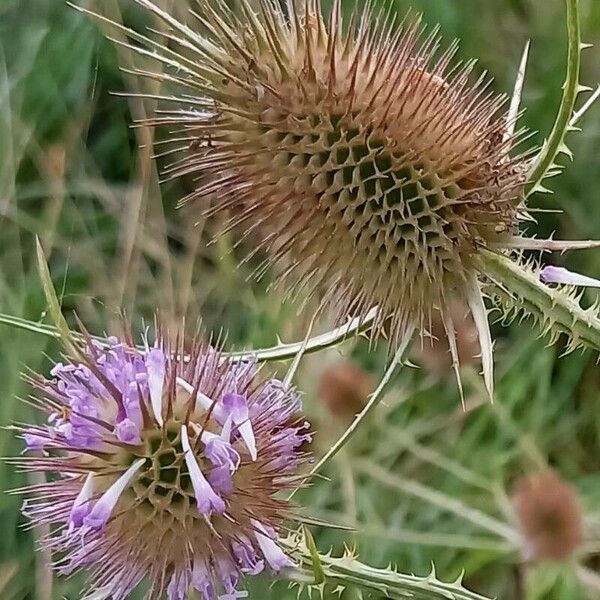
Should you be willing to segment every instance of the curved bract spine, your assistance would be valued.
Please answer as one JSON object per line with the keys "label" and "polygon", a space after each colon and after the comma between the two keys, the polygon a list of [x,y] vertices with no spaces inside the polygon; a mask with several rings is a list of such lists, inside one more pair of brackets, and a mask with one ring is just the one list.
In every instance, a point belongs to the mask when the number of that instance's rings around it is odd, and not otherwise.
{"label": "curved bract spine", "polygon": [[581,40],[579,0],[566,0],[566,14],[568,37],[568,49],[566,79],[563,88],[563,93],[557,116],[552,131],[532,165],[525,194],[527,196],[537,191],[542,192],[549,192],[542,184],[543,179],[561,171],[562,167],[555,163],[557,156],[562,153],[571,158],[572,154],[565,143],[566,134],[570,131],[576,130],[571,123],[574,113],[575,104],[578,94],[589,89],[580,84],[581,51],[586,47]]}

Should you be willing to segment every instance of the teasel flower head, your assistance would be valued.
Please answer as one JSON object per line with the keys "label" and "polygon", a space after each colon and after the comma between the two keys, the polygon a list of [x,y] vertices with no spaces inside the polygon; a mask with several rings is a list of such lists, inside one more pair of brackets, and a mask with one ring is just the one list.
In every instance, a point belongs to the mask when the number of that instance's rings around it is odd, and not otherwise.
{"label": "teasel flower head", "polygon": [[560,561],[569,559],[581,544],[583,539],[582,513],[576,491],[553,471],[527,475],[518,480],[513,497],[523,536],[523,557],[529,561]]}
{"label": "teasel flower head", "polygon": [[356,363],[348,360],[338,360],[327,367],[320,376],[317,393],[319,397],[333,416],[342,422],[350,421],[363,409],[368,400],[369,396],[374,390],[374,382],[372,376]]}
{"label": "teasel flower head", "polygon": [[170,105],[148,124],[169,126],[176,131],[171,152],[184,154],[167,168],[167,177],[194,175],[198,185],[186,202],[213,201],[209,211],[226,211],[241,241],[247,237],[267,257],[256,272],[275,266],[277,283],[288,295],[308,299],[314,295],[342,321],[351,316],[365,316],[374,305],[379,308],[372,331],[374,336],[385,330],[396,344],[416,330],[423,332],[433,313],[440,311],[457,362],[450,305],[456,298],[468,303],[473,311],[484,350],[486,379],[491,389],[491,341],[478,279],[477,258],[482,248],[501,249],[517,231],[519,219],[526,214],[521,201],[529,159],[513,151],[523,132],[514,133],[514,118],[501,111],[505,98],[490,91],[487,77],[472,78],[475,61],[456,62],[457,42],[441,51],[437,28],[428,32],[416,16],[398,20],[392,10],[376,10],[371,2],[359,2],[347,22],[342,21],[341,0],[334,0],[330,15],[324,14],[319,0],[239,0],[232,9],[223,1],[198,0],[191,25],[183,24],[149,0],[135,0],[165,22],[169,31],[165,43],[123,27],[135,51],[163,62],[166,70],[153,74],[141,69],[137,72],[182,89],[180,94],[161,98]]}
{"label": "teasel flower head", "polygon": [[48,419],[44,426],[20,426],[29,453],[16,461],[28,470],[45,472],[50,480],[21,490],[28,494],[23,511],[34,525],[51,525],[52,533],[41,542],[54,553],[56,571],[66,575],[83,568],[91,573],[88,598],[124,599],[143,581],[148,588],[147,599],[183,600],[193,588],[202,600],[233,599],[247,596],[239,587],[243,578],[268,570],[276,572],[294,565],[277,541],[288,506],[279,493],[300,483],[298,469],[308,456],[301,448],[310,438],[307,423],[299,417],[300,399],[294,391],[277,380],[257,381],[257,365],[251,360],[232,362],[217,350],[196,340],[184,347],[192,349],[183,357],[183,342],[172,345],[160,335],[154,347],[143,349],[111,337],[106,348],[92,340],[76,359],[53,366],[50,379],[32,375],[31,380],[37,390],[33,400]]}

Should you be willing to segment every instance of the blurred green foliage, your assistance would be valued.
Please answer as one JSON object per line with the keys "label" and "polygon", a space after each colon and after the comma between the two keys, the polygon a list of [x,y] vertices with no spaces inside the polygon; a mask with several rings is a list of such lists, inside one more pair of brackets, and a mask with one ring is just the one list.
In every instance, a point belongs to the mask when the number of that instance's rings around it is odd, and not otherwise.
{"label": "blurred green foliage", "polygon": [[[235,266],[243,253],[232,249],[235,232],[208,246],[220,223],[206,221],[193,209],[174,209],[193,181],[166,182],[159,191],[157,170],[148,150],[138,148],[144,137],[129,124],[153,105],[121,97],[114,92],[148,90],[147,85],[119,71],[133,59],[106,39],[97,26],[62,2],[0,0],[0,311],[36,320],[45,319],[45,304],[35,268],[33,236],[40,235],[67,314],[74,308],[94,333],[116,329],[121,308],[138,328],[158,308],[171,320],[203,318],[208,330],[228,330],[227,346],[262,346],[303,336],[311,314],[269,292],[268,276],[261,282],[246,281],[252,265]],[[386,396],[386,406],[329,468],[327,481],[319,480],[297,498],[308,514],[357,527],[353,535],[325,528],[314,532],[321,551],[355,543],[362,561],[381,567],[392,561],[404,572],[426,573],[433,561],[442,580],[454,578],[464,569],[466,584],[478,592],[507,600],[600,598],[600,374],[595,357],[585,353],[561,358],[561,345],[548,348],[532,328],[516,324],[507,329],[497,326],[498,402],[489,405],[473,368],[467,368],[467,412],[462,411],[453,379],[436,380],[426,370],[404,369]],[[523,97],[524,125],[537,132],[537,144],[550,129],[559,101],[565,62],[564,6],[561,0],[395,0],[394,9],[423,11],[426,23],[441,23],[444,39],[461,38],[460,57],[476,57],[495,78],[496,89],[510,92],[525,41],[533,42]],[[577,488],[585,510],[586,542],[572,563],[561,567],[523,565],[516,541],[506,533],[517,531],[509,497],[515,478],[550,465]],[[554,212],[538,212],[538,234],[585,239],[600,236],[600,106],[595,106],[581,122],[583,130],[568,140],[576,158],[561,177],[549,183],[555,195],[534,197],[533,206]],[[2,493],[0,497],[0,598],[13,599],[79,598],[81,579],[55,579],[50,587],[42,555],[34,554],[34,533],[23,528],[19,497]],[[19,376],[25,367],[44,371],[59,352],[57,345],[39,336],[2,328],[0,337],[0,425],[36,418],[29,407],[15,398],[29,394]],[[314,385],[324,367],[342,354],[352,357],[375,375],[382,373],[387,351],[355,340],[303,363],[296,382],[305,393],[307,411],[316,431],[315,452],[322,452],[343,426],[325,410]],[[584,81],[592,86],[600,80],[600,1],[581,0],[584,40],[598,45],[584,53]],[[140,27],[148,20],[131,0],[90,0],[81,3]],[[569,255],[569,265],[598,278],[600,271],[596,250]],[[27,484],[27,477],[0,462],[0,489],[7,490]],[[285,585],[262,582],[252,589],[251,598],[288,598]],[[0,432],[0,455],[18,455],[23,445],[9,430]],[[163,5],[185,15],[184,0],[162,0]],[[363,0],[344,0],[346,11]],[[343,597],[359,598],[353,590]]]}

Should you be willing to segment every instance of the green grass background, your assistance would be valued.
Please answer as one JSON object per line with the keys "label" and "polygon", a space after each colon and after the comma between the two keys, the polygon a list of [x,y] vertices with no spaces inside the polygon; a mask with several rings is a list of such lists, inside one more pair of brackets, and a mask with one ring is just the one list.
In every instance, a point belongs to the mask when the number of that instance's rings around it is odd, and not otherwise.
{"label": "green grass background", "polygon": [[[190,181],[172,182],[159,187],[157,167],[144,143],[144,131],[130,129],[132,120],[152,110],[152,104],[119,97],[112,92],[149,90],[148,84],[118,71],[134,59],[106,39],[96,25],[60,0],[0,0],[0,311],[43,322],[46,308],[34,261],[34,237],[41,236],[67,316],[75,309],[92,332],[116,331],[121,309],[139,329],[158,307],[167,321],[202,317],[208,330],[226,329],[231,347],[257,347],[303,337],[311,315],[267,290],[268,276],[261,282],[246,281],[252,267],[236,265],[243,252],[231,252],[236,232],[208,245],[220,222],[203,220],[198,212],[176,210],[177,200],[189,191]],[[354,534],[326,528],[314,531],[321,550],[341,551],[344,544],[355,545],[362,561],[382,568],[392,561],[401,571],[426,574],[434,562],[439,577],[450,581],[464,569],[466,585],[480,593],[508,600],[600,598],[600,374],[595,355],[580,353],[561,358],[561,343],[548,348],[528,322],[505,328],[495,324],[498,385],[496,404],[488,404],[475,368],[465,370],[467,411],[463,413],[453,378],[437,381],[424,369],[404,369],[394,380],[377,415],[329,467],[327,476],[297,498],[312,516],[357,527]],[[394,7],[402,13],[411,5],[431,24],[439,22],[445,39],[461,38],[461,58],[478,57],[501,91],[511,91],[524,43],[530,38],[532,46],[523,98],[524,124],[534,131],[549,132],[558,105],[565,66],[564,3],[560,0],[397,0]],[[567,565],[523,565],[516,545],[502,535],[517,532],[509,496],[516,477],[551,465],[578,490],[585,513],[585,544]],[[555,195],[533,197],[532,206],[562,211],[538,214],[537,234],[583,239],[600,237],[600,103],[581,120],[582,131],[568,139],[575,157],[561,177],[550,182]],[[7,599],[80,598],[81,579],[51,579],[43,554],[34,553],[35,533],[24,529],[19,497],[0,493],[0,598]],[[0,425],[37,418],[18,398],[29,393],[19,377],[25,367],[44,371],[60,348],[44,337],[0,326]],[[315,383],[325,365],[350,355],[376,377],[384,370],[386,351],[381,345],[372,353],[363,342],[354,340],[304,361],[296,378],[317,435],[314,452],[323,453],[342,428],[318,400]],[[600,1],[580,0],[584,40],[597,46],[584,52],[583,80],[591,86],[600,81]],[[140,28],[151,21],[130,0],[91,0],[80,3]],[[600,277],[598,251],[585,251],[551,259]],[[262,581],[252,586],[250,598],[294,598],[285,584]],[[0,492],[28,483],[27,476],[0,462]],[[0,431],[0,456],[13,456],[23,449],[10,431]],[[185,18],[185,0],[156,0]],[[348,590],[343,597],[358,598],[358,591]],[[286,365],[271,365],[272,369],[283,373]],[[347,10],[361,0],[346,0]]]}

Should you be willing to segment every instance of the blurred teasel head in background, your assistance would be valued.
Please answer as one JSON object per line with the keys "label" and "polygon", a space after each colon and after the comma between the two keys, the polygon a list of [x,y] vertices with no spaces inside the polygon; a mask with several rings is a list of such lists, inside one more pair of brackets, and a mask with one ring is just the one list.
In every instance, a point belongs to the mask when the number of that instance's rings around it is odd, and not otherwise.
{"label": "blurred teasel head in background", "polygon": [[[444,378],[452,374],[453,361],[447,334],[441,316],[438,312],[433,317],[425,335],[413,345],[412,355],[418,364],[422,365],[430,375],[437,379]],[[461,366],[469,365],[474,366],[479,364],[478,357],[480,353],[476,326],[468,307],[462,303],[454,302],[449,306],[449,310],[455,330],[457,358]]]}
{"label": "blurred teasel head in background", "polygon": [[348,360],[338,360],[327,367],[320,376],[317,395],[325,404],[330,413],[343,422],[349,421],[364,408],[369,396],[373,392],[375,385],[373,377],[356,363]]}
{"label": "blurred teasel head in background", "polygon": [[524,476],[516,482],[513,498],[523,537],[523,555],[525,560],[537,562],[544,561],[560,561],[569,559],[581,544],[583,540],[582,512],[575,489],[552,470]]}

